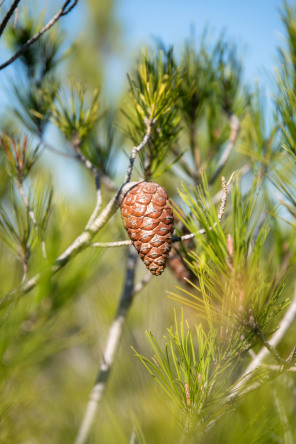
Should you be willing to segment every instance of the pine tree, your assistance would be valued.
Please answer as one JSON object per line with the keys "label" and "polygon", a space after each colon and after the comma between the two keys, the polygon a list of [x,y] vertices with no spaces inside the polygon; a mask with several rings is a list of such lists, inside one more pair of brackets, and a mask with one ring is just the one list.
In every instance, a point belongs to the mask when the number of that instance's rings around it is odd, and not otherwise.
{"label": "pine tree", "polygon": [[[84,443],[92,441],[156,443],[275,442],[291,443],[295,441],[293,393],[295,386],[296,345],[293,322],[296,316],[295,263],[296,198],[294,173],[296,162],[296,95],[296,8],[284,1],[281,13],[286,32],[286,43],[278,52],[278,69],[274,78],[273,116],[271,125],[265,104],[265,92],[257,86],[244,85],[238,49],[222,35],[211,45],[205,32],[201,40],[186,42],[180,58],[162,44],[143,49],[128,77],[127,90],[118,103],[108,107],[103,84],[104,72],[88,59],[83,64],[87,48],[97,61],[104,60],[104,45],[115,47],[118,36],[112,14],[113,2],[101,6],[89,1],[89,39],[73,42],[59,28],[61,22],[81,7],[80,1],[65,1],[46,22],[44,14],[22,10],[22,0],[1,4],[0,36],[12,53],[0,66],[2,76],[12,68],[9,86],[11,101],[2,113],[0,142],[1,156],[0,196],[1,282],[0,386],[3,399],[0,408],[0,438],[3,442]],[[79,190],[66,207],[54,169],[62,169],[66,178],[74,174]],[[96,369],[98,375],[87,401]],[[138,261],[138,251],[148,269]]]}

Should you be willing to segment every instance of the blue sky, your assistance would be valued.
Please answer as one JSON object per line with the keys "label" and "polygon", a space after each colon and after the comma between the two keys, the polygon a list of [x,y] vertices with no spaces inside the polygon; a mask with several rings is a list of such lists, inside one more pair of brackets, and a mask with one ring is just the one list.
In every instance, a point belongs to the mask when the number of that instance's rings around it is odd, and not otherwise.
{"label": "blue sky", "polygon": [[[166,45],[174,44],[177,54],[190,34],[190,29],[194,28],[197,41],[207,24],[211,33],[215,38],[224,30],[226,37],[238,44],[244,67],[245,79],[252,84],[257,80],[268,87],[268,76],[273,72],[276,61],[276,48],[281,42],[281,34],[283,30],[278,10],[283,2],[279,0],[247,0],[243,1],[225,0],[151,0],[147,2],[139,0],[115,0],[115,16],[121,26],[122,32],[123,54],[111,57],[107,70],[106,82],[108,90],[114,93],[126,86],[126,74],[136,53],[141,46],[154,44],[154,37],[161,38]],[[80,19],[84,14],[85,0],[80,0],[77,6],[68,17],[63,18],[62,23],[75,39],[83,31],[84,21]],[[3,82],[10,69],[0,72],[0,103],[3,98]],[[53,2],[47,1],[42,3],[54,12],[63,0],[57,0]],[[0,61],[5,60],[8,54],[0,43]],[[24,1],[24,5],[29,2]]]}
{"label": "blue sky", "polygon": [[[154,44],[153,37],[161,38],[165,45],[174,45],[177,53],[181,50],[185,40],[190,37],[190,29],[195,28],[196,44],[206,25],[215,38],[223,31],[230,40],[238,43],[239,50],[244,68],[244,78],[251,86],[256,80],[263,86],[268,97],[272,94],[271,78],[276,64],[276,49],[282,42],[283,29],[279,13],[279,9],[283,2],[279,0],[248,0],[243,1],[225,0],[151,0],[147,2],[139,0],[116,0],[115,5],[115,15],[121,26],[122,54],[112,56],[106,66],[105,88],[114,98],[121,90],[127,86],[126,74],[141,46]],[[69,31],[71,37],[79,39],[79,34],[83,32],[85,1],[80,0],[77,6],[68,17],[64,17],[61,24]],[[4,109],[10,98],[4,89],[13,70],[7,69],[0,71],[0,111]],[[59,180],[66,193],[76,194],[75,183],[76,168],[74,164],[70,175],[59,174]],[[47,0],[44,4],[54,11],[61,4],[62,0],[51,1]],[[0,61],[6,60],[8,54],[3,48],[0,40]]]}
{"label": "blue sky", "polygon": [[[252,84],[256,79],[261,84],[266,84],[268,74],[273,72],[276,61],[276,48],[281,42],[281,36],[283,29],[279,13],[279,9],[283,2],[279,0],[247,0],[243,1],[225,0],[151,0],[147,2],[136,0],[117,0],[116,15],[122,24],[123,38],[125,49],[125,56],[130,58],[141,45],[153,43],[153,37],[161,38],[166,45],[173,44],[178,52],[190,34],[190,28],[194,28],[197,41],[206,24],[215,37],[222,31],[225,31],[227,37],[238,43],[244,67],[245,79]],[[121,63],[117,64],[116,76],[120,75]],[[122,69],[126,67],[123,62]]]}

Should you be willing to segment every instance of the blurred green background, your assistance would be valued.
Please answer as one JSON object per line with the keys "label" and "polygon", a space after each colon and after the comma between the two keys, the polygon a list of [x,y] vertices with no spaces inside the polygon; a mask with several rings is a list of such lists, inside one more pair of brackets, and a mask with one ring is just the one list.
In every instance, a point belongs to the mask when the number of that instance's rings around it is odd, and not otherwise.
{"label": "blurred green background", "polygon": [[[80,254],[50,280],[45,276],[38,288],[9,305],[1,314],[0,355],[0,371],[1,375],[0,442],[29,444],[73,443],[98,370],[109,328],[113,319],[123,286],[127,254],[126,248],[105,249],[88,249]],[[107,171],[117,186],[121,184],[128,161],[127,155],[132,145],[130,140],[121,133],[126,122],[120,109],[125,109],[127,101],[127,71],[133,74],[142,45],[156,46],[161,41],[165,46],[174,45],[178,57],[181,53],[186,39],[193,38],[198,48],[204,28],[208,27],[209,42],[215,42],[223,30],[225,39],[236,43],[243,68],[243,83],[255,90],[256,81],[266,96],[265,114],[267,134],[272,122],[273,66],[280,63],[277,58],[278,32],[284,32],[278,9],[282,1],[221,2],[153,1],[146,3],[131,1],[104,1],[87,0],[79,2],[76,8],[58,24],[54,32],[64,37],[58,54],[69,51],[67,58],[57,65],[57,76],[63,85],[71,79],[84,82],[88,89],[101,88],[102,113],[107,108],[111,110],[114,137]],[[129,443],[135,425],[143,434],[147,443],[175,443],[182,436],[176,416],[175,407],[163,394],[130,347],[149,358],[152,352],[144,333],[150,329],[160,342],[174,319],[174,306],[180,314],[181,307],[165,296],[180,284],[169,268],[161,277],[153,278],[135,299],[125,327],[118,355],[91,434],[89,443]],[[63,156],[45,148],[33,169],[27,186],[33,183],[41,189],[44,183],[52,183],[54,187],[53,204],[46,235],[49,262],[59,256],[83,229],[95,204],[95,189],[91,175],[74,159],[68,156],[72,152],[57,128],[50,121],[42,137],[50,145],[61,151]],[[273,383],[273,387],[266,386],[237,406],[236,411],[217,427],[212,438],[214,443],[295,442],[284,434],[285,424],[278,425],[283,434],[275,434],[277,410],[271,392],[279,387],[287,413],[287,421],[293,422],[295,411],[295,377],[292,372]],[[14,112],[20,109],[16,92],[25,91],[27,75],[21,61],[0,72],[0,102],[1,127],[22,134],[26,126]],[[1,266],[0,270],[1,296],[15,287],[22,280],[22,266],[2,241],[0,247]],[[60,2],[23,2],[18,9],[19,20],[28,13],[36,21],[41,13],[45,23],[57,9]],[[99,242],[127,239],[118,211],[100,235]],[[176,188],[186,176],[177,169],[178,177],[170,171],[157,180],[168,189],[170,195],[177,197]],[[1,166],[0,187],[2,206],[7,208],[11,192],[7,174]],[[226,174],[243,165],[249,154],[235,152]],[[30,260],[29,276],[39,271],[42,256],[37,250]],[[8,35],[1,41],[0,58],[4,61],[10,53],[11,43]],[[281,223],[277,236],[292,243],[293,230]],[[283,353],[293,345],[294,328],[281,345]],[[192,323],[196,321],[196,314],[185,306],[183,315]],[[140,262],[137,268],[136,283],[145,275],[145,266]],[[107,203],[114,192],[103,188],[103,202]],[[100,136],[102,145],[108,136],[104,121]],[[271,236],[266,248],[269,255],[275,245]],[[293,280],[292,274],[287,281],[287,294],[291,291]],[[213,195],[221,188],[218,180],[212,188]],[[33,144],[39,140],[35,133],[30,139]],[[182,134],[182,143],[186,149],[187,137]],[[246,177],[244,187],[250,184],[252,177]],[[135,178],[140,177],[140,168],[137,164]],[[274,261],[282,255],[282,249]]]}

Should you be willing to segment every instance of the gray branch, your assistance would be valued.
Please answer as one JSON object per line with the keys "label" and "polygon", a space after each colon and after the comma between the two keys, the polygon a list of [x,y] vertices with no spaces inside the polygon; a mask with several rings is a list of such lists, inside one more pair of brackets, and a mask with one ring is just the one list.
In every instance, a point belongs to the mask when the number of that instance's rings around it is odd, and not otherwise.
{"label": "gray branch", "polygon": [[120,299],[118,308],[113,322],[110,328],[102,360],[101,361],[99,372],[94,386],[91,392],[90,396],[82,422],[75,441],[75,444],[83,444],[87,441],[96,413],[99,404],[106,387],[122,335],[127,315],[132,304],[134,291],[134,281],[136,265],[138,256],[136,251],[132,246],[129,251],[124,288]]}
{"label": "gray branch", "polygon": [[19,0],[14,0],[6,14],[3,20],[0,25],[0,36],[1,36],[8,23],[9,20],[13,13],[17,8],[18,4],[21,1]]}

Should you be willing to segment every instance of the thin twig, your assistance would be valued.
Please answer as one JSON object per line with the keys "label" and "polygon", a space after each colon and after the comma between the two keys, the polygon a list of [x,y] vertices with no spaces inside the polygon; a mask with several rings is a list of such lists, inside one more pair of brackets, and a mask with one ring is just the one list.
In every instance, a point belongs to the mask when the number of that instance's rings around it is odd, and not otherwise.
{"label": "thin twig", "polygon": [[13,13],[17,8],[18,4],[21,1],[19,0],[14,0],[6,14],[3,20],[0,25],[0,36],[1,36],[8,23],[9,20]]}
{"label": "thin twig", "polygon": [[[222,218],[224,214],[227,198],[228,186],[233,178],[233,173],[227,183],[224,177],[222,177],[222,196],[221,203],[218,215],[219,222],[221,222]],[[128,246],[132,244],[132,240],[125,240],[127,241],[122,241],[102,243],[91,243],[88,245],[92,247],[103,248],[120,247],[124,246]],[[202,229],[197,232],[188,234],[181,236],[173,236],[172,243],[189,240],[195,237],[199,234],[206,234],[206,229]],[[212,230],[217,224],[216,222],[209,230]]]}
{"label": "thin twig", "polygon": [[106,248],[117,247],[128,246],[132,245],[132,241],[130,240],[126,240],[124,241],[110,242],[102,243],[98,242],[89,244],[90,247],[101,248]]}
{"label": "thin twig", "polygon": [[151,121],[147,121],[146,124],[147,128],[146,133],[141,143],[137,146],[133,148],[131,153],[129,166],[128,167],[124,181],[124,184],[130,182],[131,177],[133,169],[134,162],[137,154],[138,153],[144,148],[148,141],[150,137],[151,133],[151,125],[152,125]]}
{"label": "thin twig", "polygon": [[65,157],[73,159],[77,159],[77,154],[75,154],[65,153],[57,149],[50,144],[42,138],[40,138],[40,141],[44,148],[54,153],[63,157]]}
{"label": "thin twig", "polygon": [[[122,241],[119,241],[102,243],[98,242],[89,244],[90,247],[101,248],[105,248],[122,247],[132,245],[132,241],[130,240],[126,240]],[[191,239],[195,237],[199,234],[205,234],[206,230],[201,228],[198,232],[194,233],[192,233],[180,236],[173,236],[172,240],[172,244],[173,243],[184,241]],[[209,230],[212,230],[216,224],[214,224],[214,226],[209,228]]]}
{"label": "thin twig", "polygon": [[[72,258],[89,246],[92,239],[106,224],[115,213],[119,206],[119,199],[124,185],[126,185],[131,176],[134,160],[130,159],[130,163],[128,169],[131,172],[126,176],[125,181],[114,196],[100,213],[98,211],[98,204],[95,208],[83,231],[74,241],[55,261],[50,270],[51,275],[53,275],[66,265]],[[29,292],[36,287],[44,273],[40,272],[20,285],[19,287],[11,291],[0,299],[0,309],[2,309],[16,297]],[[148,141],[150,132],[150,126],[148,126],[147,131],[141,144],[137,147],[133,148],[131,157],[142,149]]]}
{"label": "thin twig", "polygon": [[[33,224],[35,230],[38,236],[40,236],[40,233],[37,221],[33,210],[30,205],[28,197],[24,189],[21,181],[17,179],[16,182],[18,188],[22,199],[28,212],[30,218]],[[45,258],[47,257],[45,241],[44,240],[42,236],[41,238],[41,248],[43,257]]]}
{"label": "thin twig", "polygon": [[120,299],[118,308],[113,322],[110,328],[104,354],[100,366],[99,372],[94,386],[91,392],[89,400],[82,423],[75,440],[75,444],[85,444],[91,429],[99,403],[105,390],[119,345],[126,319],[133,300],[134,282],[135,272],[138,255],[135,249],[132,246],[129,251],[124,288]]}
{"label": "thin twig", "polygon": [[73,140],[71,146],[73,147],[76,154],[76,158],[82,162],[89,171],[91,171],[94,176],[96,176],[98,173],[98,169],[93,164],[90,160],[85,157],[81,150],[81,141],[79,137],[77,135]]}
{"label": "thin twig", "polygon": [[79,0],[75,0],[73,4],[71,5],[65,10],[64,11],[62,14],[62,16],[66,15],[77,5],[78,1]]}
{"label": "thin twig", "polygon": [[133,296],[134,296],[142,291],[143,288],[149,283],[152,278],[153,275],[149,272],[135,285],[133,292]]}
{"label": "thin twig", "polygon": [[[0,66],[0,70],[4,69],[12,63],[18,58],[34,43],[47,31],[58,21],[60,17],[71,11],[72,7],[67,8],[67,7],[71,2],[71,0],[67,0],[56,14],[44,27],[27,41],[11,58],[1,65]],[[75,1],[73,7],[79,2],[77,1],[79,0]]]}
{"label": "thin twig", "polygon": [[235,114],[231,114],[229,118],[230,131],[230,135],[228,143],[220,159],[217,167],[212,177],[209,181],[209,185],[213,184],[219,175],[221,171],[225,165],[229,157],[238,137],[240,129],[240,122],[238,118]]}
{"label": "thin twig", "polygon": [[[236,174],[239,174],[240,177],[242,177],[246,175],[250,170],[251,168],[251,164],[248,163],[244,165],[240,169],[236,171]],[[212,200],[214,204],[216,204],[220,201],[221,201],[223,193],[223,190],[220,190],[213,198]],[[228,188],[231,188],[232,185],[231,185],[228,180],[227,186],[228,184]]]}
{"label": "thin twig", "polygon": [[253,330],[256,335],[260,340],[265,347],[273,357],[278,363],[284,366],[288,366],[288,361],[282,358],[274,346],[269,343],[264,336],[259,326],[256,324],[253,329]]}
{"label": "thin twig", "polygon": [[[227,183],[224,176],[221,178],[222,184],[222,194],[220,207],[218,215],[218,219],[220,223],[224,214],[224,213],[227,200],[228,187],[233,177],[234,173],[233,173]],[[193,233],[187,234],[180,237],[174,236],[172,240],[172,242],[176,242],[188,240],[193,238],[199,234],[206,234],[206,229],[202,229],[195,233]],[[208,228],[208,230],[212,230],[216,227],[217,223],[216,221],[213,226]]]}

